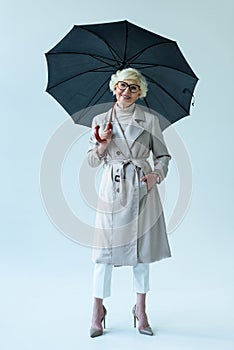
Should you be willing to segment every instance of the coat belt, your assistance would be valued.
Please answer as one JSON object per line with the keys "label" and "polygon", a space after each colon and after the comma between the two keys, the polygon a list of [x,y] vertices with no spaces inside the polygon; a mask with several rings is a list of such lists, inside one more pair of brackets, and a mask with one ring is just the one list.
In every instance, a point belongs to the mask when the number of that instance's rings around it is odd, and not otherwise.
{"label": "coat belt", "polygon": [[[126,186],[128,186],[127,182],[124,180],[126,179],[125,175],[126,171],[126,167],[130,165],[133,167],[134,171],[134,177],[135,177],[134,181],[135,183],[139,183],[137,168],[141,168],[142,167],[142,163],[148,162],[146,158],[139,158],[119,159],[115,159],[111,158],[106,160],[106,164],[110,164],[110,165],[114,164],[118,164],[120,165],[119,170],[119,175],[116,175],[114,178],[115,181],[120,183],[119,190],[119,199],[122,206],[126,206],[128,202],[127,190]],[[145,191],[144,195],[145,194],[147,193],[147,188],[146,186],[144,187]],[[139,192],[139,185],[137,189]]]}

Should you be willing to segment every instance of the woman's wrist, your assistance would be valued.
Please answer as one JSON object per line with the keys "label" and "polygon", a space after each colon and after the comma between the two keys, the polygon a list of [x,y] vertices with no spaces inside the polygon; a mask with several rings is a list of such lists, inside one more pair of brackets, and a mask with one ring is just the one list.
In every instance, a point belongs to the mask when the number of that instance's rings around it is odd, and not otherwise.
{"label": "woman's wrist", "polygon": [[103,144],[99,144],[97,147],[97,151],[98,149],[99,154],[102,154],[106,152],[107,146],[108,145],[101,143]]}
{"label": "woman's wrist", "polygon": [[156,172],[151,172],[151,174],[155,175],[156,179],[156,183],[159,184],[161,183],[161,179],[160,175]]}
{"label": "woman's wrist", "polygon": [[104,158],[106,154],[106,148],[105,148],[98,146],[96,149],[96,153],[98,157],[100,160]]}

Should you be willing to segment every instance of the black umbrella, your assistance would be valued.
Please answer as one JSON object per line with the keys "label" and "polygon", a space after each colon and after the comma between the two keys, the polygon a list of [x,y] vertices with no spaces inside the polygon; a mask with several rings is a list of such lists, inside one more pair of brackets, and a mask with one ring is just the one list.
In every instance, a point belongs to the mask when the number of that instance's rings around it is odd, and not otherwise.
{"label": "black umbrella", "polygon": [[146,98],[140,99],[137,103],[156,112],[163,117],[160,121],[162,129],[189,114],[191,101],[196,84],[198,79],[183,56],[176,42],[139,27],[126,21],[99,24],[74,26],[72,30],[53,48],[46,55],[48,70],[48,83],[46,91],[56,99],[71,116],[76,123],[90,127],[94,116],[108,110],[113,103],[113,96],[109,89],[110,76],[119,69],[130,67],[138,69],[147,79],[149,91]]}

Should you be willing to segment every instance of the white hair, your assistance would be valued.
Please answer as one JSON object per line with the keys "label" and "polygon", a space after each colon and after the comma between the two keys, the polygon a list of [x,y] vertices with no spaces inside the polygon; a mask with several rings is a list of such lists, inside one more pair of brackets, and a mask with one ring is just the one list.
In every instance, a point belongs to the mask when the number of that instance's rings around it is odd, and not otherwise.
{"label": "white hair", "polygon": [[116,84],[120,81],[128,80],[129,79],[134,80],[139,84],[141,93],[140,98],[146,97],[147,91],[148,91],[148,87],[147,82],[145,78],[138,70],[131,68],[126,68],[122,70],[119,70],[114,74],[111,76],[111,79],[109,85],[110,89],[113,93],[114,95],[114,89]]}

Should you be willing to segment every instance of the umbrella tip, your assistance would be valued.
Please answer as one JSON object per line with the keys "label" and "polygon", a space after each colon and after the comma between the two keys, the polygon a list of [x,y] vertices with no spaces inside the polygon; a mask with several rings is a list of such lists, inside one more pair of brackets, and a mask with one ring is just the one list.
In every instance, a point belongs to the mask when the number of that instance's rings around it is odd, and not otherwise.
{"label": "umbrella tip", "polygon": [[187,92],[190,93],[190,94],[192,98],[192,103],[191,104],[194,108],[195,102],[195,97],[193,93],[187,88],[185,88],[185,90],[184,88],[182,92],[185,93]]}

